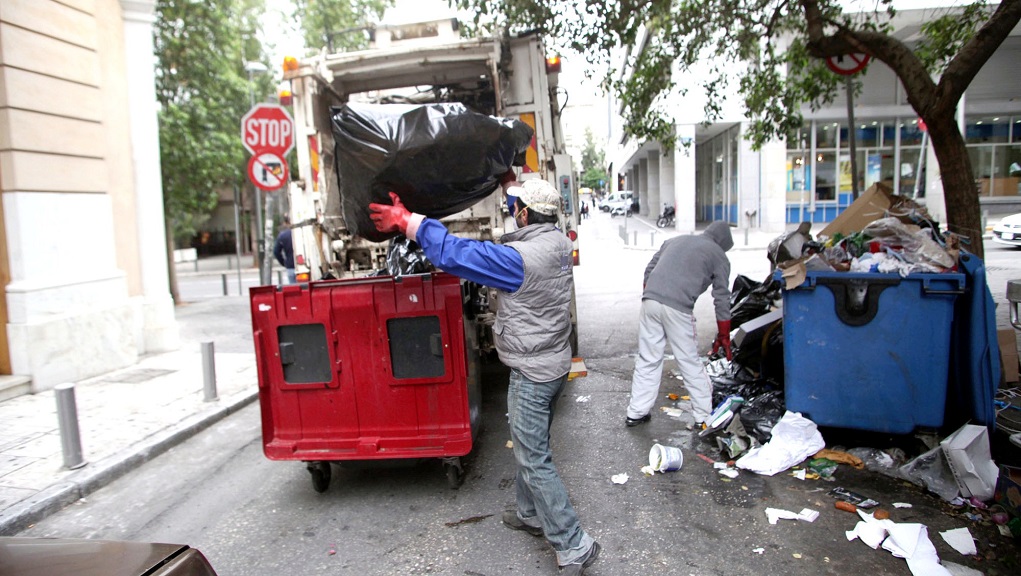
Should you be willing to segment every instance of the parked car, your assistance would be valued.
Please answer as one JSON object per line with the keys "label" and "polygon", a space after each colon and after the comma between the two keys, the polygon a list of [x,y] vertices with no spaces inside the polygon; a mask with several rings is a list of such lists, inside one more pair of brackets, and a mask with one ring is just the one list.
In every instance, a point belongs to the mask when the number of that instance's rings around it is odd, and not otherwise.
{"label": "parked car", "polygon": [[1021,247],[1021,213],[1017,213],[1003,218],[993,229],[993,240],[998,243],[1017,247]]}
{"label": "parked car", "polygon": [[600,209],[605,212],[613,212],[615,209],[622,214],[632,203],[633,199],[633,193],[629,191],[625,191],[612,194],[601,204]]}
{"label": "parked car", "polygon": [[0,574],[51,576],[90,575],[117,576],[217,576],[215,571],[201,552],[186,545],[79,539],[8,537],[0,537]]}

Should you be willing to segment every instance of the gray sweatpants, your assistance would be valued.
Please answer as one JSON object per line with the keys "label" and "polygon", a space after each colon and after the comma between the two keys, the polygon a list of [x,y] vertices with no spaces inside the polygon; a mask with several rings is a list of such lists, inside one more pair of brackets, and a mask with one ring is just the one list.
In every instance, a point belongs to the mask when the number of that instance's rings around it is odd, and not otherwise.
{"label": "gray sweatpants", "polygon": [[694,423],[706,422],[712,410],[711,401],[712,385],[698,356],[696,327],[694,317],[653,300],[645,299],[642,303],[640,315],[638,354],[635,363],[632,381],[631,397],[627,412],[627,417],[636,418],[644,416],[653,408],[659,389],[662,375],[665,345],[669,342],[678,364],[680,373],[690,396]]}

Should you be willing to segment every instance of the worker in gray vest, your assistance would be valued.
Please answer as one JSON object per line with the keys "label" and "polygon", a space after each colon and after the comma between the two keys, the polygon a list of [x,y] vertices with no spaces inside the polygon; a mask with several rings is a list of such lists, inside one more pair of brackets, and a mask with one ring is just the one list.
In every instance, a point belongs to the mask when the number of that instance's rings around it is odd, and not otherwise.
{"label": "worker in gray vest", "polygon": [[516,509],[504,512],[503,521],[508,527],[537,536],[545,536],[554,548],[561,574],[580,575],[597,560],[601,546],[584,531],[551,458],[550,435],[556,404],[565,386],[572,360],[569,338],[571,330],[570,305],[573,288],[573,244],[556,226],[561,208],[561,196],[549,182],[537,178],[518,183],[512,171],[499,178],[505,194],[516,197],[511,208],[518,229],[504,234],[499,244],[452,236],[440,221],[407,211],[396,194],[390,193],[393,205],[370,203],[370,217],[381,233],[400,232],[419,244],[427,257],[441,270],[498,290],[496,319],[493,328],[496,348],[502,362],[511,369],[508,391],[508,414],[516,464]]}

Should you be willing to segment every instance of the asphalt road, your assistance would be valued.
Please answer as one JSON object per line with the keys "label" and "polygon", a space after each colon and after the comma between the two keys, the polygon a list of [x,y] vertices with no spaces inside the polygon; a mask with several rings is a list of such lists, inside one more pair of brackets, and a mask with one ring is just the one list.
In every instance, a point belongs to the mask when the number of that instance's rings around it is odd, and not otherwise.
{"label": "asphalt road", "polygon": [[[580,346],[590,374],[570,382],[553,429],[555,460],[585,527],[603,546],[603,555],[588,573],[594,576],[647,574],[690,575],[910,574],[904,560],[845,537],[858,518],[835,508],[826,492],[838,485],[880,500],[896,522],[924,523],[941,559],[979,569],[989,576],[1019,573],[1018,545],[908,483],[842,466],[834,482],[798,480],[784,473],[769,477],[743,472],[734,481],[721,476],[697,454],[716,455],[711,446],[700,442],[676,420],[658,411],[650,424],[630,430],[623,426],[635,346],[641,275],[652,251],[622,250],[615,239],[619,222],[597,214],[582,226],[582,266],[576,270],[580,317]],[[506,425],[506,373],[499,365],[488,365],[484,374],[483,419],[487,426],[467,460],[467,479],[459,490],[450,490],[439,461],[390,466],[334,467],[331,489],[321,495],[312,490],[310,476],[299,462],[271,462],[262,455],[258,405],[248,407],[78,503],[28,529],[20,535],[103,538],[187,543],[202,550],[221,575],[274,576],[285,574],[442,574],[447,575],[556,574],[554,555],[542,539],[505,529],[498,516],[513,500],[513,462]],[[236,321],[202,329],[216,332],[217,348],[251,344],[246,304],[239,297],[224,298]],[[681,471],[648,477],[639,472],[655,442],[682,447],[685,460]],[[968,526],[979,541],[980,559],[964,557],[945,544],[938,532]],[[734,273],[761,280],[769,270],[763,252],[737,251],[731,255]],[[1018,251],[987,247],[987,265],[1021,278]],[[785,520],[769,525],[764,511],[768,506],[797,512],[807,507],[821,512],[815,523]],[[715,335],[710,300],[705,295],[696,310],[703,349]],[[677,380],[667,377],[660,393],[686,393]],[[204,325],[183,307],[182,330]],[[626,484],[614,484],[609,478],[624,472],[630,477]],[[894,509],[892,502],[912,503],[912,509]],[[234,343],[220,343],[234,333]]]}

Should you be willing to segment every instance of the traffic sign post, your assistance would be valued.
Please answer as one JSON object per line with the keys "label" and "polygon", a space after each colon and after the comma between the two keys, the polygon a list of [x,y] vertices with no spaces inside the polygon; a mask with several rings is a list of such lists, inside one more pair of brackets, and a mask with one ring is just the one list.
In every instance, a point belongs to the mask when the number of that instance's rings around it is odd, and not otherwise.
{"label": "traffic sign post", "polygon": [[865,69],[870,60],[870,55],[862,53],[855,53],[845,55],[833,56],[826,58],[826,63],[830,70],[846,77],[845,81],[848,115],[848,131],[850,154],[850,164],[852,180],[852,200],[857,200],[859,187],[857,170],[855,122],[853,110],[854,104],[853,95],[852,76]]}
{"label": "traffic sign post", "polygon": [[256,205],[256,219],[262,226],[257,225],[255,230],[264,229],[262,240],[259,245],[260,284],[265,285],[271,282],[272,202],[272,195],[267,195],[266,199],[265,222],[262,221],[262,195],[260,190],[272,191],[282,188],[288,180],[288,169],[285,157],[294,148],[294,122],[289,112],[278,104],[260,103],[253,106],[241,119],[241,134],[243,146],[252,156],[248,164],[248,175],[255,187]]}

